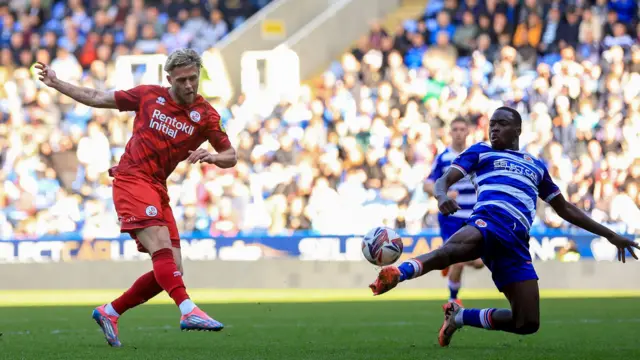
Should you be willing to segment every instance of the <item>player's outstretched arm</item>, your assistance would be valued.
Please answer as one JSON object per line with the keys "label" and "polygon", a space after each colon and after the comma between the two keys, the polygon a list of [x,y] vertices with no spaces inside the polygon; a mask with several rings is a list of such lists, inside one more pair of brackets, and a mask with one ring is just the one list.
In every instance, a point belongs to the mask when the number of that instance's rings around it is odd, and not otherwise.
{"label": "player's outstretched arm", "polygon": [[452,214],[461,209],[455,200],[450,198],[448,194],[448,191],[451,186],[462,179],[464,175],[460,170],[455,167],[450,167],[444,175],[435,182],[434,189],[435,196],[438,201],[438,207],[442,214],[447,215]]}
{"label": "player's outstretched arm", "polygon": [[640,246],[633,241],[622,236],[593,220],[582,211],[572,204],[566,201],[563,195],[559,194],[550,201],[549,203],[560,217],[569,222],[590,232],[606,238],[610,242],[618,248],[618,260],[625,262],[625,250],[628,250],[631,255],[636,259],[638,259],[632,248],[640,249]]}
{"label": "player's outstretched arm", "polygon": [[100,90],[77,86],[58,79],[54,71],[43,63],[38,62],[35,66],[38,70],[39,80],[63,94],[68,96],[75,100],[88,106],[99,108],[117,108],[114,93]]}

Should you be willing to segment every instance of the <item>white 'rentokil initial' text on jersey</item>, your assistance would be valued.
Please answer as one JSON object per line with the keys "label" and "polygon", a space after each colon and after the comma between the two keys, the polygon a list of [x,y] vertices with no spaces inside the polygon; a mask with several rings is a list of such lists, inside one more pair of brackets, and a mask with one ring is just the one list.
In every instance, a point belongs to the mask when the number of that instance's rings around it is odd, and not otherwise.
{"label": "white 'rentokil initial' text on jersey", "polygon": [[193,135],[194,131],[194,125],[186,124],[177,120],[175,117],[170,117],[163,113],[159,109],[155,109],[153,112],[150,123],[150,128],[160,131],[175,139],[177,135],[178,131],[182,131],[189,135]]}

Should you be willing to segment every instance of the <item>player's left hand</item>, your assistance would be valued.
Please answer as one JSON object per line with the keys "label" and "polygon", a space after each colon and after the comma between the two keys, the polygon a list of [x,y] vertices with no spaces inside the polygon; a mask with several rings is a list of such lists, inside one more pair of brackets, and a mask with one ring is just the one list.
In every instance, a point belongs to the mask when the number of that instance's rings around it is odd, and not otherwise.
{"label": "player's left hand", "polygon": [[215,161],[215,155],[210,153],[204,149],[200,148],[194,151],[192,150],[189,151],[190,154],[187,160],[189,163],[194,164],[200,162],[200,163],[204,162],[206,163],[213,164]]}
{"label": "player's left hand", "polygon": [[441,213],[446,216],[454,213],[461,209],[456,200],[452,199],[447,196],[445,199],[441,199],[438,203],[438,207]]}
{"label": "player's left hand", "polygon": [[615,233],[613,236],[607,239],[610,243],[617,247],[618,251],[618,261],[626,262],[625,250],[629,251],[629,252],[637,261],[638,259],[637,255],[634,252],[634,248],[640,250],[640,246],[632,240],[629,239]]}

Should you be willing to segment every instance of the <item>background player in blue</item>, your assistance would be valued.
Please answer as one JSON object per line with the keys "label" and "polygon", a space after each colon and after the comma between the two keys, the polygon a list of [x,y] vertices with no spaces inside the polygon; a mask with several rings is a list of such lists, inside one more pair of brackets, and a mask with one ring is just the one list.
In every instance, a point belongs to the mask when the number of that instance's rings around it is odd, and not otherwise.
{"label": "background player in blue", "polygon": [[625,263],[625,250],[638,260],[632,248],[640,249],[635,242],[619,235],[591,219],[578,208],[567,202],[551,179],[543,163],[529,154],[519,151],[519,136],[521,132],[521,118],[518,112],[508,107],[501,107],[494,112],[490,120],[490,144],[480,143],[472,146],[458,157],[447,173],[436,181],[435,189],[440,211],[447,216],[461,209],[456,201],[447,197],[447,190],[469,173],[478,190],[478,201],[466,226],[457,232],[440,248],[399,265],[386,267],[381,270],[377,279],[370,287],[375,295],[380,295],[392,289],[399,283],[454,264],[482,257],[486,266],[491,270],[494,283],[510,302],[511,309],[465,309],[451,302],[444,305],[445,317],[438,339],[441,346],[448,346],[455,331],[463,326],[469,326],[524,335],[537,332],[540,323],[538,278],[532,264],[529,249],[529,231],[535,212],[537,196],[549,203],[560,217],[573,224],[605,238],[618,249],[618,259]]}
{"label": "background player in blue", "polygon": [[[450,198],[456,200],[461,209],[450,216],[446,216],[441,213],[438,214],[438,220],[442,239],[446,242],[452,235],[463,227],[466,221],[471,215],[477,199],[475,186],[470,181],[469,176],[465,176],[462,180],[452,185],[447,194]],[[424,184],[424,189],[430,196],[435,196],[434,187],[435,183],[449,168],[454,160],[466,147],[466,141],[469,134],[469,126],[465,120],[461,118],[457,118],[451,122],[450,127],[451,145],[438,155],[434,161],[431,172]],[[460,264],[454,264],[442,271],[443,276],[448,276],[448,286],[450,293],[449,301],[452,301],[462,305],[461,301],[458,298],[458,293],[461,286],[461,278],[463,269],[466,264],[478,268],[484,267],[481,259],[477,259],[471,262]]]}

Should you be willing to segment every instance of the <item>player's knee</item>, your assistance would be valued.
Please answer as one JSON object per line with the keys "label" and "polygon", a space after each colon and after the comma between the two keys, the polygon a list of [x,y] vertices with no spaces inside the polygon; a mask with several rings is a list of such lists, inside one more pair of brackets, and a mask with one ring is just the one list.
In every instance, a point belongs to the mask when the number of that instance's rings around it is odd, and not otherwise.
{"label": "player's knee", "polygon": [[533,320],[527,320],[517,325],[516,327],[517,333],[523,335],[527,335],[536,333],[539,329],[540,325],[539,321]]}
{"label": "player's knee", "polygon": [[167,232],[165,231],[159,231],[154,235],[156,235],[152,240],[154,244],[158,249],[171,248],[171,241]]}
{"label": "player's knee", "polygon": [[144,241],[143,245],[152,253],[161,249],[171,248],[171,242],[169,233],[167,228],[163,226],[154,226],[145,229],[138,235],[139,239]]}

